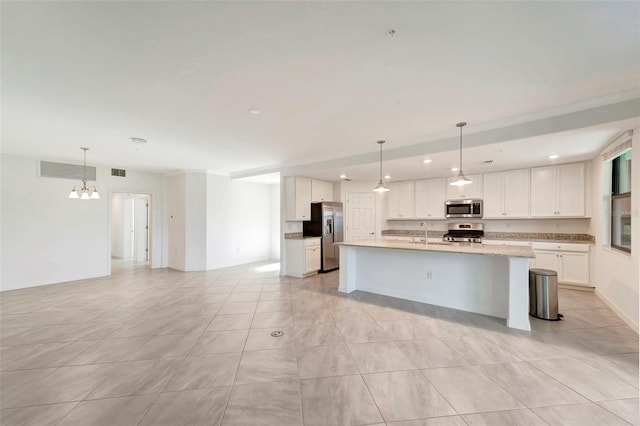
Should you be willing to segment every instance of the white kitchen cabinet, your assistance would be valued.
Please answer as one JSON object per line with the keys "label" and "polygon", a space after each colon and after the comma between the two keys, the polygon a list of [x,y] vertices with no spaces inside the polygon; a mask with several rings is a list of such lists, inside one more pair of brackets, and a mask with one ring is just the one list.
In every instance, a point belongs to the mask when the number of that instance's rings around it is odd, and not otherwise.
{"label": "white kitchen cabinet", "polygon": [[531,217],[585,217],[585,168],[583,163],[575,163],[556,166],[531,168],[531,194],[530,198],[531,212]]}
{"label": "white kitchen cabinet", "polygon": [[524,218],[529,216],[529,169],[522,169],[502,172],[488,173],[483,175],[483,201],[483,218]]}
{"label": "white kitchen cabinet", "polygon": [[401,182],[389,183],[388,186],[390,191],[386,194],[388,203],[387,210],[388,214],[386,219],[411,219],[415,218],[415,206],[414,181]]}
{"label": "white kitchen cabinet", "polygon": [[472,180],[472,183],[461,186],[456,186],[449,184],[457,178],[455,177],[451,177],[447,179],[446,190],[447,200],[466,199],[482,199],[482,175],[479,174],[475,175],[465,175],[468,179]]}
{"label": "white kitchen cabinet", "polygon": [[445,219],[445,178],[437,178],[435,179],[428,179],[415,181],[415,217],[419,219]]}
{"label": "white kitchen cabinet", "polygon": [[321,250],[320,239],[309,239],[305,241],[305,274],[314,273],[321,269]]}
{"label": "white kitchen cabinet", "polygon": [[333,184],[330,182],[323,181],[312,179],[311,182],[311,201],[316,202],[333,201]]}
{"label": "white kitchen cabinet", "polygon": [[287,266],[287,270],[286,275],[301,278],[315,274],[321,269],[321,238],[317,238],[291,239],[285,239]]}
{"label": "white kitchen cabinet", "polygon": [[531,267],[554,270],[558,273],[558,283],[586,286],[590,286],[589,275],[589,245],[583,244],[559,243],[540,243],[534,242],[532,247],[536,256],[534,262],[531,262]]}
{"label": "white kitchen cabinet", "polygon": [[285,178],[285,216],[287,221],[303,221],[310,220],[311,187],[311,179],[304,177],[296,177],[290,176]]}

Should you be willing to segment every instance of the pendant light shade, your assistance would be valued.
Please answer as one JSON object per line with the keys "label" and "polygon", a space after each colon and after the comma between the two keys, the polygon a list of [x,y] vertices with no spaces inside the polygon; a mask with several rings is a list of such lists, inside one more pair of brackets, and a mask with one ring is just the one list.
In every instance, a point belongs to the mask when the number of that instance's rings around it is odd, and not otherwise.
{"label": "pendant light shade", "polygon": [[75,185],[67,198],[74,199],[86,200],[93,199],[100,199],[100,197],[96,187],[94,186],[87,187],[86,170],[86,151],[90,149],[82,146],[81,148],[84,152],[83,172],[82,187]]}
{"label": "pendant light shade", "polygon": [[374,192],[378,192],[380,193],[389,191],[389,187],[388,189],[384,184],[383,180],[382,167],[382,145],[386,142],[383,140],[381,140],[377,142],[380,146],[380,173],[379,178],[380,176],[379,182],[375,188],[373,190]]}
{"label": "pendant light shade", "polygon": [[467,122],[460,122],[455,125],[460,128],[460,138],[459,159],[460,163],[459,164],[459,171],[458,176],[449,184],[455,186],[461,186],[473,183],[473,181],[467,178],[464,174],[462,166],[462,127],[466,126]]}

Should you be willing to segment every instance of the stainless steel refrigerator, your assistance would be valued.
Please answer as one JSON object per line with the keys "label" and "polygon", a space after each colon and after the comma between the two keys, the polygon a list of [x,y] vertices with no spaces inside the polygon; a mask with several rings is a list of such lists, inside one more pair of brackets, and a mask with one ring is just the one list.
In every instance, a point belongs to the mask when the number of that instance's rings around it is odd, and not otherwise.
{"label": "stainless steel refrigerator", "polygon": [[343,242],[343,210],[341,202],[323,202],[319,203],[311,203],[311,220],[303,222],[303,232],[304,236],[308,236],[321,237],[321,272],[326,272],[339,268],[339,247],[334,243]]}

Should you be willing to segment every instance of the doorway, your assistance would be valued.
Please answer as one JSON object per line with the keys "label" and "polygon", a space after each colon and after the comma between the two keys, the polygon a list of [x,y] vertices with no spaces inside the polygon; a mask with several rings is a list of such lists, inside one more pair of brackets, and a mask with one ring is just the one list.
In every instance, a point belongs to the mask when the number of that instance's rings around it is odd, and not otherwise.
{"label": "doorway", "polygon": [[148,266],[150,257],[150,208],[151,198],[150,194],[122,193],[114,192],[111,196],[111,247],[112,273],[115,267]]}

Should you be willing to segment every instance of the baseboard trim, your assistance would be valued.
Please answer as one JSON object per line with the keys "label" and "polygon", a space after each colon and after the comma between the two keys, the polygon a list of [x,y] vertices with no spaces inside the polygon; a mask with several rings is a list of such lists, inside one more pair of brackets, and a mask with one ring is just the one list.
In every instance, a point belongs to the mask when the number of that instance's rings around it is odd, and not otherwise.
{"label": "baseboard trim", "polygon": [[578,285],[570,284],[558,283],[558,288],[581,291],[590,292],[594,292],[595,288],[594,286],[590,286]]}
{"label": "baseboard trim", "polygon": [[636,323],[623,312],[609,299],[596,289],[595,290],[595,294],[611,309],[631,328],[637,333],[639,332],[639,327],[638,323]]}

